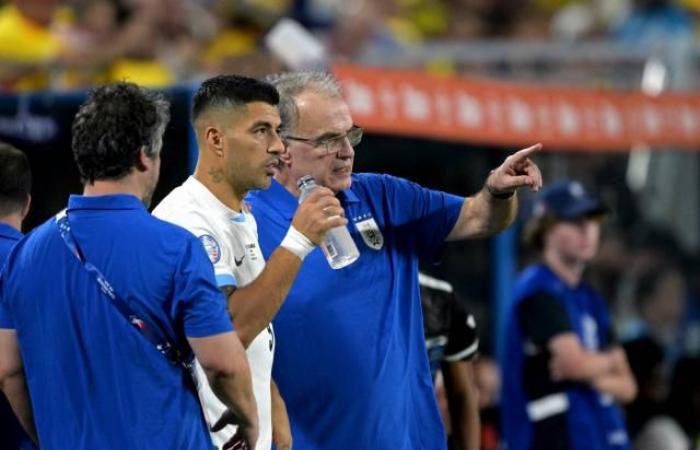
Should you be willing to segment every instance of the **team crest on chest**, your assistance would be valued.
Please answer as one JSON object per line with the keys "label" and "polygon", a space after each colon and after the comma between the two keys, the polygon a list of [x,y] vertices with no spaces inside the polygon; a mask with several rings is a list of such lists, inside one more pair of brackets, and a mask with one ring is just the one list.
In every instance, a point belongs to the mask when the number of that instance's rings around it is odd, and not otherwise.
{"label": "team crest on chest", "polygon": [[363,240],[367,246],[375,250],[380,250],[384,244],[384,238],[378,225],[374,218],[369,213],[355,218],[354,219],[355,227],[360,233]]}

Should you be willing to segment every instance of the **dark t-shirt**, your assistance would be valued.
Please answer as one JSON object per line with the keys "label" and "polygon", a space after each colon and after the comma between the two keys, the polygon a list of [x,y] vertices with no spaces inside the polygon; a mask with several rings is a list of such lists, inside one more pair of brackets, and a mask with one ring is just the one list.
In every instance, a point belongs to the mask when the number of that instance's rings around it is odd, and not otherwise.
{"label": "dark t-shirt", "polygon": [[470,360],[477,354],[479,342],[475,320],[472,314],[466,312],[456,295],[451,285],[444,281],[420,274],[419,279],[427,350],[433,378],[437,370],[443,362]]}
{"label": "dark t-shirt", "polygon": [[[548,346],[549,341],[558,335],[565,333],[574,333],[570,317],[561,302],[549,294],[542,292],[538,292],[523,300],[517,311],[518,321],[525,344],[525,356],[523,364],[523,385],[528,398],[535,400],[563,391],[574,382],[568,381],[552,381],[549,368],[551,356]],[[533,449],[544,448],[551,450],[568,450],[570,446],[568,426],[564,414],[559,414],[534,423]],[[613,335],[607,342],[614,342]]]}

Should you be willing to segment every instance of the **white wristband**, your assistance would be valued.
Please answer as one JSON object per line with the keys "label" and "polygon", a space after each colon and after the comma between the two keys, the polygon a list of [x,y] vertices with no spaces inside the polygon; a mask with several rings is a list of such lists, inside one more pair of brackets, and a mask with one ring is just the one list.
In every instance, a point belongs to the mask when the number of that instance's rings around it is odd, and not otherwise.
{"label": "white wristband", "polygon": [[307,237],[292,226],[291,225],[280,245],[297,256],[303,261],[304,259],[317,245],[312,242]]}

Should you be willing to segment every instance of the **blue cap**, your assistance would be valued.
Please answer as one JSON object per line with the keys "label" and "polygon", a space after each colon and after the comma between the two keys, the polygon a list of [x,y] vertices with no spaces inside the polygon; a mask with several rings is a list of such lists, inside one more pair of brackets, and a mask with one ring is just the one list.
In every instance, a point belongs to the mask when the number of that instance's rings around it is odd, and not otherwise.
{"label": "blue cap", "polygon": [[569,179],[564,179],[548,184],[540,193],[534,204],[533,214],[533,218],[541,217],[545,215],[549,215],[562,220],[575,220],[583,217],[606,214],[609,210],[598,197],[594,196],[585,190],[584,186],[580,182]]}

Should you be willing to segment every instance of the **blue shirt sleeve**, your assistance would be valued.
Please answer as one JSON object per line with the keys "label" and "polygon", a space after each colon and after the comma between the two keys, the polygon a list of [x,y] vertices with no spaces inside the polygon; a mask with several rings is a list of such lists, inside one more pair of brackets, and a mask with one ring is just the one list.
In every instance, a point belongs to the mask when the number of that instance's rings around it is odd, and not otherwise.
{"label": "blue shirt sleeve", "polygon": [[6,271],[4,268],[0,273],[0,329],[14,329],[14,323],[12,319],[11,313],[4,292],[4,280],[6,276]]}
{"label": "blue shirt sleeve", "polygon": [[435,190],[428,189],[407,180],[386,175],[382,177],[390,206],[392,225],[398,228],[402,239],[409,243],[421,259],[428,262],[437,258],[443,246],[444,242],[456,223],[465,199],[462,197]]}
{"label": "blue shirt sleeve", "polygon": [[223,333],[233,331],[232,322],[227,310],[226,300],[223,293],[218,289],[212,265],[205,251],[199,241],[193,236],[188,235],[185,248],[175,274],[175,297],[183,319],[185,334],[189,337],[205,337]]}

